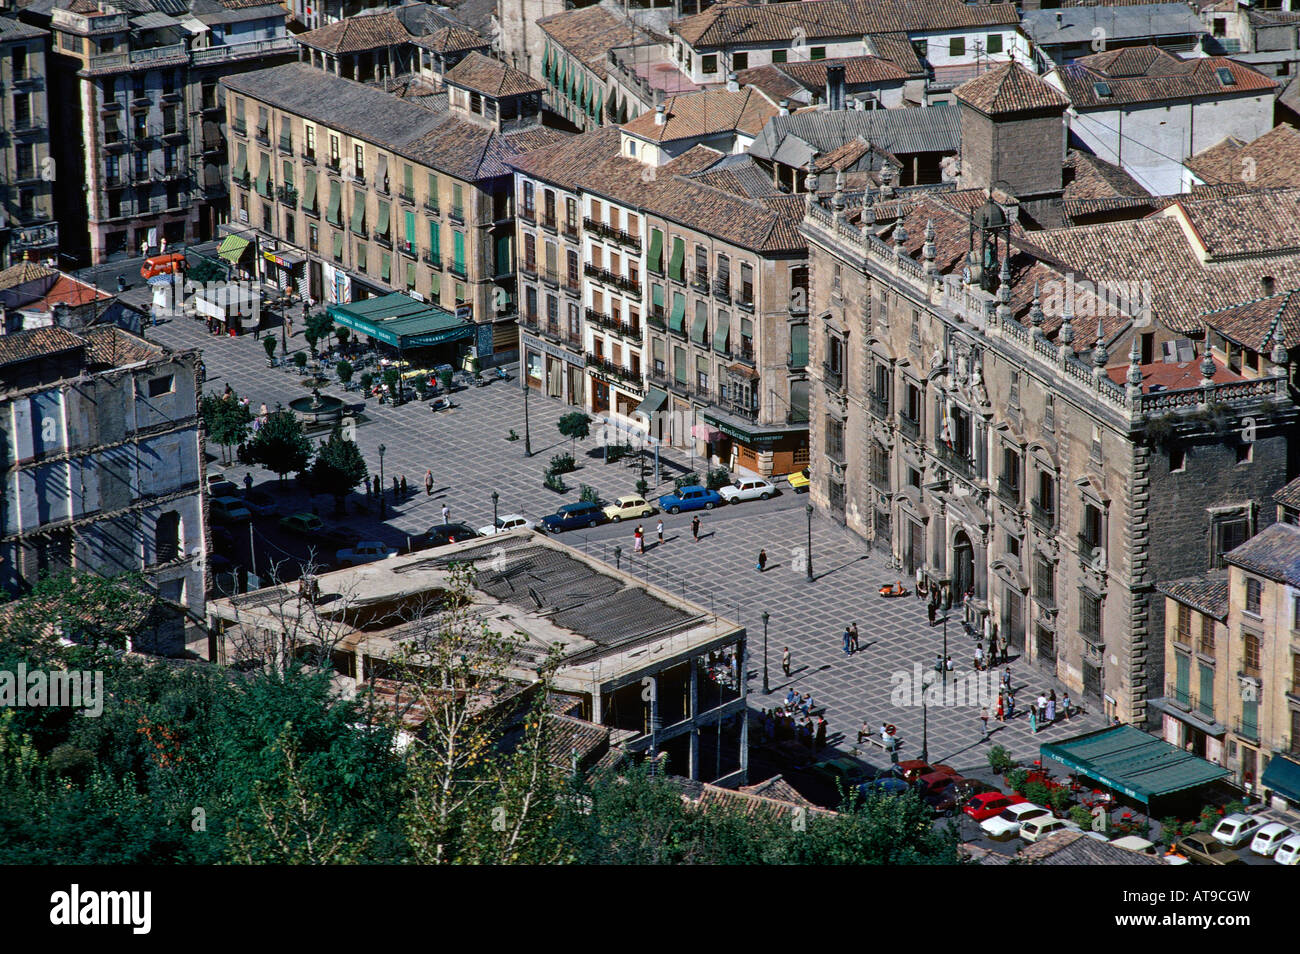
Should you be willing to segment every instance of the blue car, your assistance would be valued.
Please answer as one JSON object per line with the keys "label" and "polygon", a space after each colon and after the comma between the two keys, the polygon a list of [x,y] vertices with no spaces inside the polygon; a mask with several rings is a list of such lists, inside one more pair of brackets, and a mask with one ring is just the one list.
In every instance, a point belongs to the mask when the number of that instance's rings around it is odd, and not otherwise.
{"label": "blue car", "polygon": [[608,521],[602,507],[590,502],[580,502],[562,506],[556,513],[542,517],[541,528],[549,532],[555,532],[578,528],[593,528]]}
{"label": "blue car", "polygon": [[862,783],[858,787],[859,794],[863,797],[879,796],[900,797],[905,795],[912,790],[908,783],[891,775],[884,775],[879,778]]}
{"label": "blue car", "polygon": [[684,511],[703,509],[711,509],[725,503],[722,497],[715,491],[698,486],[688,486],[675,493],[663,495],[659,499],[659,505],[661,510],[674,514]]}

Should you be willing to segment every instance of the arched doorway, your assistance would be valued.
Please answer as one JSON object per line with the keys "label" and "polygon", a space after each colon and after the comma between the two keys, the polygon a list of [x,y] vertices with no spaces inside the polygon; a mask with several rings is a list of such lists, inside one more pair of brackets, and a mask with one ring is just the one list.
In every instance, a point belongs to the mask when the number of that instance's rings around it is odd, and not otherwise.
{"label": "arched doorway", "polygon": [[972,589],[974,584],[974,557],[973,546],[967,534],[959,530],[954,537],[953,550],[953,569],[952,576],[953,602],[957,603],[963,600],[966,593]]}

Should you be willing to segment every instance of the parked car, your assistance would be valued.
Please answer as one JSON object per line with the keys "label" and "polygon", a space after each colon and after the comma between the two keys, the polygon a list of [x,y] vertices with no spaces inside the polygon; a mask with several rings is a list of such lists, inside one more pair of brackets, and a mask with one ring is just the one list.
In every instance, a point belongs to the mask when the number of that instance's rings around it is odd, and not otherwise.
{"label": "parked car", "polygon": [[1243,864],[1242,860],[1232,848],[1220,841],[1211,833],[1195,833],[1175,840],[1172,849],[1194,863],[1212,865]]}
{"label": "parked car", "polygon": [[321,532],[324,528],[324,524],[318,516],[310,513],[298,513],[282,517],[278,522],[279,528],[296,535],[305,536]]}
{"label": "parked car", "polygon": [[221,496],[209,500],[209,511],[211,518],[215,521],[229,523],[245,522],[252,519],[252,512],[245,507],[240,499],[234,496]]}
{"label": "parked car", "polygon": [[181,273],[186,270],[186,257],[184,253],[166,253],[146,258],[140,269],[141,279],[147,280],[159,275]]}
{"label": "parked car", "polygon": [[997,815],[982,822],[980,828],[989,838],[1000,840],[1011,838],[1018,834],[1021,824],[1035,818],[1050,817],[1052,813],[1046,808],[1026,801],[1009,806]]}
{"label": "parked car", "polygon": [[1155,857],[1159,855],[1159,850],[1153,842],[1136,835],[1127,835],[1115,839],[1109,842],[1113,846],[1137,853]]}
{"label": "parked car", "polygon": [[906,795],[911,791],[911,787],[903,780],[891,775],[886,775],[879,778],[861,783],[858,787],[858,792],[863,798],[874,796],[900,797]]}
{"label": "parked car", "polygon": [[395,556],[398,552],[397,548],[390,547],[380,541],[361,541],[351,547],[338,550],[335,555],[336,561],[342,565],[353,566],[374,562]]}
{"label": "parked car", "polygon": [[766,500],[777,493],[777,488],[770,482],[760,477],[738,477],[729,485],[719,489],[718,494],[729,504],[748,500],[759,499]]}
{"label": "parked car", "polygon": [[911,783],[919,796],[924,797],[956,783],[966,781],[963,777],[938,771],[925,775],[919,776]]}
{"label": "parked car", "polygon": [[810,469],[806,467],[797,472],[787,475],[786,480],[789,485],[794,492],[807,492],[810,482]]}
{"label": "parked car", "polygon": [[840,782],[847,788],[882,777],[888,773],[870,766],[864,765],[847,756],[814,763],[808,770],[813,775],[833,786]]}
{"label": "parked car", "polygon": [[1049,815],[1025,820],[1021,825],[1018,833],[1021,838],[1030,844],[1059,831],[1081,831],[1080,827],[1072,821],[1053,817]]}
{"label": "parked car", "polygon": [[223,478],[209,481],[208,489],[209,497],[214,497],[235,496],[239,494],[239,489],[235,483]]}
{"label": "parked car", "polygon": [[688,511],[702,509],[711,509],[723,503],[723,498],[715,491],[699,486],[687,486],[674,493],[664,495],[659,498],[660,509],[673,514]]}
{"label": "parked car", "polygon": [[617,498],[614,502],[604,508],[605,515],[612,522],[619,522],[624,519],[638,519],[652,515],[657,511],[639,495],[625,495]]}
{"label": "parked car", "polygon": [[948,784],[938,787],[932,787],[923,799],[932,809],[936,815],[953,816],[972,798],[978,795],[997,791],[993,786],[977,780],[956,777],[952,777]]}
{"label": "parked car", "polygon": [[1266,822],[1265,817],[1248,815],[1241,813],[1235,813],[1222,818],[1211,832],[1212,836],[1221,843],[1230,847],[1237,847],[1248,841]]}
{"label": "parked car", "polygon": [[1272,857],[1275,863],[1286,865],[1295,865],[1300,864],[1300,833],[1289,837],[1279,844]]}
{"label": "parked car", "polygon": [[900,761],[897,765],[897,770],[906,781],[911,782],[922,776],[932,774],[936,772],[942,772],[952,776],[958,776],[956,770],[946,765],[932,765],[920,759]]}
{"label": "parked car", "polygon": [[585,501],[561,506],[557,512],[543,517],[540,525],[543,530],[549,532],[559,532],[576,528],[593,528],[608,521],[605,512],[594,503]]}
{"label": "parked car", "polygon": [[1250,844],[1251,853],[1271,858],[1282,843],[1295,834],[1294,830],[1279,822],[1269,822],[1258,829]]}
{"label": "parked car", "polygon": [[478,532],[466,524],[462,523],[448,523],[431,526],[421,540],[424,547],[438,547],[475,538],[479,536]]}
{"label": "parked car", "polygon": [[532,530],[536,525],[521,514],[506,514],[498,517],[495,524],[478,528],[477,535],[485,537],[520,529]]}
{"label": "parked car", "polygon": [[966,804],[963,809],[964,813],[978,823],[990,818],[994,817],[1010,806],[1026,802],[1025,797],[1015,794],[1008,795],[997,791],[975,794]]}
{"label": "parked car", "polygon": [[275,516],[279,513],[278,499],[266,492],[258,490],[251,490],[244,493],[241,499],[245,507],[257,516]]}

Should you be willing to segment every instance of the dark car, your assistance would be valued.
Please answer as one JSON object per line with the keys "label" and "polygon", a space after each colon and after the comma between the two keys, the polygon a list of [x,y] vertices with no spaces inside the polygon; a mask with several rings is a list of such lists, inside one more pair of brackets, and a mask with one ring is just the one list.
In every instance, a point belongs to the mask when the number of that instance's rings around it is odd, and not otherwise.
{"label": "dark car", "polygon": [[475,538],[479,536],[476,530],[463,523],[449,523],[435,525],[420,539],[424,547],[438,547]]}
{"label": "dark car", "polygon": [[968,779],[963,779],[958,782],[932,790],[922,798],[936,815],[951,817],[964,807],[972,797],[988,792],[993,787],[982,782]]}
{"label": "dark car", "polygon": [[919,777],[911,783],[918,794],[923,798],[951,786],[967,781],[960,776],[948,774],[940,771],[936,771]]}
{"label": "dark car", "polygon": [[891,774],[889,770],[884,770],[862,764],[851,758],[841,757],[816,763],[808,769],[810,773],[833,786],[842,781],[846,789],[867,781],[871,781]]}
{"label": "dark car", "polygon": [[549,532],[558,532],[578,528],[593,528],[608,521],[603,509],[593,502],[580,502],[561,506],[556,513],[543,517],[541,521],[542,529]]}
{"label": "dark car", "polygon": [[1218,841],[1210,833],[1195,833],[1176,840],[1172,846],[1174,852],[1182,855],[1197,864],[1214,865],[1245,864],[1234,849]]}
{"label": "dark car", "polygon": [[898,763],[897,768],[899,772],[906,781],[911,782],[922,776],[942,772],[954,776],[958,775],[956,770],[943,764],[933,765],[919,759],[905,760]]}
{"label": "dark car", "polygon": [[887,775],[858,785],[858,793],[865,798],[875,796],[899,797],[904,796],[912,790],[908,783],[892,775]]}

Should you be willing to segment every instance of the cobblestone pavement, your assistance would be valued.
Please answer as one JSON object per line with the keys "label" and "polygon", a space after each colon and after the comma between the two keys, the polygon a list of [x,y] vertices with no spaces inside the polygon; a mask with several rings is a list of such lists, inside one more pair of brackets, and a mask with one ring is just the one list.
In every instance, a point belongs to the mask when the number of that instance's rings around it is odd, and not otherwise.
{"label": "cobblestone pavement", "polygon": [[[691,540],[690,515],[664,515],[665,545],[653,545],[655,517],[643,522],[651,545],[643,556],[632,554],[632,524],[625,523],[565,534],[559,538],[743,624],[751,635],[750,689],[755,707],[775,705],[790,686],[813,694],[816,705],[826,707],[831,746],[883,766],[887,761],[878,747],[856,745],[856,730],[864,719],[877,728],[882,721],[897,725],[904,759],[921,757],[924,718],[931,760],[963,769],[985,765],[989,745],[1001,744],[1022,761],[1037,758],[1037,745],[1104,726],[1100,714],[1077,714],[1032,736],[1022,710],[1037,692],[1062,688],[1043,674],[1010,660],[1018,703],[1016,718],[1003,725],[990,718],[990,741],[984,741],[979,704],[921,706],[910,690],[918,673],[928,673],[943,645],[943,627],[928,627],[924,603],[912,597],[884,600],[876,591],[899,576],[857,536],[816,513],[811,517],[814,582],[808,582],[800,559],[808,537],[807,497],[787,492],[767,502],[751,502],[703,513],[700,541]],[[411,494],[391,509],[382,527],[373,515],[349,518],[347,526],[360,538],[396,542],[441,521],[440,508],[446,502],[452,520],[481,526],[492,522],[492,490],[500,494],[499,513],[519,512],[533,519],[577,498],[579,484],[591,484],[606,498],[633,492],[639,470],[622,463],[603,465],[591,439],[576,446],[582,469],[565,477],[572,490],[561,497],[541,486],[549,456],[569,449],[555,422],[570,409],[557,400],[534,395],[529,400],[533,458],[523,455],[523,396],[516,379],[454,394],[458,408],[435,413],[418,401],[398,408],[367,401],[357,428],[357,445],[377,473],[379,444],[385,443],[384,476],[406,476]],[[253,404],[286,402],[307,393],[295,373],[269,368],[261,343],[248,336],[236,339],[211,337],[200,322],[181,318],[149,329],[149,337],[171,347],[203,347],[208,389],[220,391],[227,383]],[[953,682],[973,665],[974,640],[964,634],[959,610],[954,610],[947,625],[948,648],[957,668]],[[671,477],[700,462],[672,449],[663,453],[661,492],[671,489]],[[843,654],[841,636],[846,623],[857,620],[861,650],[851,658]],[[767,635],[771,696],[762,693],[764,611],[770,615]],[[787,680],[779,666],[783,646],[791,649],[793,674]],[[906,706],[891,702],[891,690],[902,681],[907,685]],[[436,492],[427,497],[422,486],[425,469],[432,468]],[[760,547],[769,551],[767,571],[760,575],[754,563]],[[267,472],[258,470],[253,478],[284,495]],[[361,399],[334,386],[323,390],[359,405]],[[240,482],[247,468],[232,467],[226,473]],[[292,349],[305,347],[299,334],[290,339]],[[511,428],[521,436],[518,442],[505,440]],[[327,498],[319,512],[330,513]]]}

